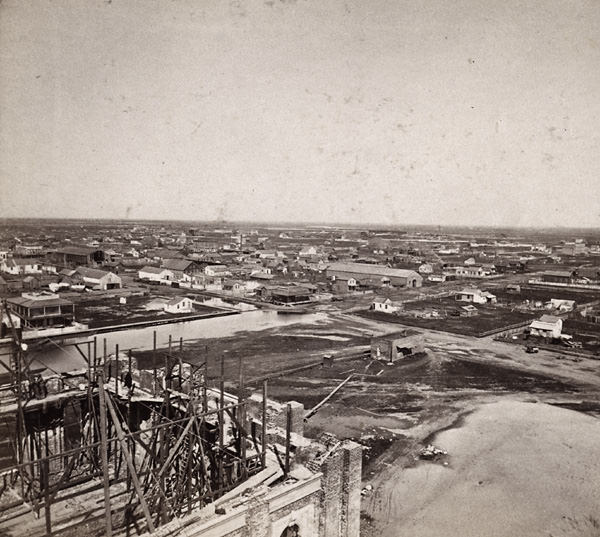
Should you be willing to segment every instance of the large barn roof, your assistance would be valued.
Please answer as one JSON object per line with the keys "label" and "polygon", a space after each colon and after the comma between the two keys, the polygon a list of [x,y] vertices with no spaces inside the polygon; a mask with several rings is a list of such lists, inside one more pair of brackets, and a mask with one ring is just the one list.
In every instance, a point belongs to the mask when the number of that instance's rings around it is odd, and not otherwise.
{"label": "large barn roof", "polygon": [[417,272],[413,270],[390,268],[379,265],[359,263],[332,263],[327,268],[327,270],[343,272],[357,273],[361,274],[404,278],[421,277]]}
{"label": "large barn roof", "polygon": [[82,276],[93,279],[100,279],[104,277],[110,273],[110,272],[98,269],[85,267],[77,267],[76,271]]}
{"label": "large barn roof", "polygon": [[194,261],[183,259],[165,259],[162,263],[162,268],[171,270],[180,271],[185,271],[188,267],[194,263]]}

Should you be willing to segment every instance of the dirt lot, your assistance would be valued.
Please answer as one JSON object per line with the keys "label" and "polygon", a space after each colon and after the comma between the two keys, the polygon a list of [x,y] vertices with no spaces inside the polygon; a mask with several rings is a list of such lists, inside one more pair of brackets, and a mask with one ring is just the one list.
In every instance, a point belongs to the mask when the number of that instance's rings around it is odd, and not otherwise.
{"label": "dirt lot", "polygon": [[600,299],[600,292],[588,291],[577,291],[561,288],[539,288],[522,285],[520,293],[509,292],[504,288],[494,288],[489,290],[496,295],[500,302],[512,304],[517,304],[526,300],[547,302],[552,299],[573,300],[578,304],[583,304]]}
{"label": "dirt lot", "polygon": [[[450,312],[469,303],[455,301],[453,297],[434,300],[427,300],[406,304],[404,311],[400,311],[396,314],[389,314],[371,311],[358,312],[357,315],[376,320],[403,324],[416,327],[445,331],[457,334],[476,336],[485,332],[537,318],[540,313],[524,313],[497,305],[474,305],[477,309],[477,315],[470,317],[451,316]],[[441,318],[427,318],[415,317],[414,313],[421,313],[437,311]]]}
{"label": "dirt lot", "polygon": [[[557,359],[554,353],[543,351],[535,355],[526,354],[522,347],[495,341],[490,338],[478,338],[424,330],[427,353],[390,366],[364,358],[342,358],[352,350],[365,348],[371,336],[398,330],[398,325],[350,315],[330,313],[324,321],[235,334],[232,338],[200,340],[185,343],[184,356],[192,361],[202,364],[208,356],[209,376],[215,382],[219,369],[217,359],[225,355],[227,388],[235,392],[237,386],[239,357],[243,357],[248,391],[258,390],[260,385],[250,378],[310,364],[316,365],[302,371],[270,379],[268,385],[268,396],[283,402],[293,400],[303,403],[308,411],[351,374],[353,378],[304,425],[306,434],[315,438],[325,431],[363,444],[363,486],[372,485],[374,490],[364,495],[361,535],[388,537],[413,534],[407,525],[423,518],[410,517],[426,506],[430,498],[434,510],[438,502],[444,513],[454,505],[443,493],[447,481],[429,480],[433,465],[417,462],[420,449],[429,442],[439,442],[438,432],[469,424],[469,415],[489,403],[550,403],[600,417],[600,372],[597,361],[585,358],[576,363]],[[454,444],[444,441],[444,448],[450,450],[449,467],[439,466],[440,470],[458,472],[449,483],[462,493],[461,470],[481,454],[470,452],[472,441]],[[411,504],[398,495],[410,489],[396,487],[402,478],[422,491]],[[535,439],[523,445],[524,450],[535,450],[531,465],[547,456]],[[489,481],[494,473],[494,460],[483,459],[478,467]],[[436,535],[445,520],[439,517],[432,526],[423,526],[423,535]],[[332,367],[323,367],[320,363],[324,353],[337,354]],[[399,522],[392,517],[395,511],[401,513],[406,527],[398,534]],[[464,534],[488,535],[481,526],[475,525]],[[151,363],[151,353],[136,353],[139,360]],[[515,443],[506,457],[514,456],[521,444]],[[477,425],[472,434],[489,434]],[[527,430],[527,426],[515,423],[516,430]],[[584,511],[567,511],[583,518]],[[503,435],[497,442],[504,445]],[[555,453],[561,457],[560,446]],[[513,533],[498,533],[507,537]]]}
{"label": "dirt lot", "polygon": [[600,449],[597,440],[600,436],[600,421],[592,417],[544,404],[509,400],[498,400],[477,407],[468,415],[454,423],[451,428],[436,435],[431,441],[448,452],[448,456],[437,462],[420,461],[409,468],[391,467],[388,473],[374,483],[374,492],[364,499],[364,509],[371,514],[362,529],[361,536],[398,537],[436,537],[442,535],[483,536],[596,536],[600,527],[600,494],[597,484],[600,479]]}
{"label": "dirt lot", "polygon": [[[491,402],[542,402],[546,401],[600,416],[600,400],[597,390],[579,382],[584,378],[599,383],[598,369],[593,362],[579,363],[552,363],[547,356],[538,363],[525,363],[530,355],[513,360],[511,353],[517,356],[522,349],[507,349],[505,355],[494,347],[488,352],[457,342],[429,340],[429,355],[392,366],[360,360],[338,362],[333,368],[321,368],[270,381],[269,395],[283,401],[292,398],[311,408],[352,372],[359,373],[331,401],[320,409],[306,424],[306,434],[316,436],[325,431],[357,441],[366,447],[363,456],[363,486],[373,485],[377,500],[371,500],[369,492],[364,498],[362,536],[381,536],[412,535],[411,531],[398,533],[394,511],[411,514],[407,506],[403,511],[396,503],[396,484],[404,472],[415,467],[420,449],[429,442],[438,442],[436,433],[460,425],[462,417]],[[464,458],[462,464],[467,465],[470,457],[468,447],[451,447],[451,453]],[[438,485],[427,480],[429,470],[425,469],[417,486],[422,490]],[[536,453],[530,458],[542,457],[543,440],[532,440]],[[492,475],[494,460],[480,463]],[[440,526],[436,525],[427,535],[439,535]],[[538,369],[558,374],[539,374]],[[416,500],[411,505],[417,509],[421,506]],[[578,379],[568,380],[571,373]],[[527,444],[522,449],[534,449]],[[514,534],[498,532],[507,536]],[[450,449],[445,443],[443,449]],[[454,481],[460,482],[460,475]]]}
{"label": "dirt lot", "polygon": [[[151,296],[128,296],[126,304],[120,304],[119,298],[103,298],[95,300],[77,302],[76,307],[76,321],[86,324],[91,328],[95,328],[114,325],[158,319],[169,317],[179,317],[191,314],[175,314],[167,313],[160,309],[151,309],[147,306],[153,301],[167,300],[173,298],[173,294],[161,294],[155,293]],[[218,310],[207,306],[196,304],[194,314],[211,313]]]}
{"label": "dirt lot", "polygon": [[[245,375],[248,381],[253,378],[307,365],[320,363],[324,354],[333,353],[345,353],[362,348],[369,344],[371,330],[360,329],[357,322],[341,322],[329,318],[325,323],[302,324],[292,325],[251,332],[237,332],[233,337],[217,338],[209,338],[185,341],[182,356],[183,360],[196,365],[207,363],[209,379],[216,381],[220,374],[220,359],[225,358],[225,378],[227,387],[235,387],[239,377],[239,360],[243,358]],[[151,351],[133,351],[141,367],[152,367],[153,360]],[[162,361],[165,349],[160,349],[158,359]]]}

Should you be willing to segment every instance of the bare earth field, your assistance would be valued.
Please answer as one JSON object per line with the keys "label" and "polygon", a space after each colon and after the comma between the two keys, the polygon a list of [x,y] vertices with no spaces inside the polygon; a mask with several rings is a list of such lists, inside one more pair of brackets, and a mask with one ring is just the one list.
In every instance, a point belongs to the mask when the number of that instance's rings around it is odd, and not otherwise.
{"label": "bare earth field", "polygon": [[[578,361],[560,359],[555,352],[525,353],[523,347],[483,338],[424,330],[427,353],[389,366],[350,353],[366,348],[370,335],[396,331],[402,326],[331,312],[324,320],[253,332],[241,332],[230,338],[192,341],[185,344],[184,358],[200,363],[208,359],[209,377],[216,381],[220,356],[225,356],[227,389],[236,391],[239,359],[243,359],[248,390],[261,388],[252,378],[275,374],[268,384],[269,397],[282,401],[297,400],[310,410],[349,375],[353,377],[336,395],[305,423],[305,433],[316,438],[325,431],[363,444],[363,485],[373,487],[363,496],[361,537],[465,535],[510,537],[514,535],[599,536],[600,504],[596,482],[600,482],[600,392],[600,361],[585,357]],[[448,451],[448,456],[434,463],[419,460],[419,451],[431,442]],[[321,366],[320,359],[326,352],[336,355],[332,368]],[[311,368],[289,373],[285,371],[312,364]]]}
{"label": "bare earth field", "polygon": [[382,537],[436,537],[442,535],[460,535],[466,537],[499,536],[535,536],[598,535],[600,530],[600,422],[596,418],[547,405],[503,400],[480,406],[457,427],[442,432],[434,437],[434,443],[449,452],[448,467],[438,463],[420,462],[411,468],[393,467],[376,481],[375,493],[366,500],[366,509],[375,521],[364,535],[378,535]]}
{"label": "bare earth field", "polygon": [[[410,303],[406,305],[406,311],[393,315],[379,312],[367,311],[356,313],[366,318],[385,322],[396,323],[423,329],[441,330],[462,335],[476,336],[481,333],[509,326],[539,317],[539,313],[514,311],[495,305],[477,305],[478,314],[470,317],[445,316],[446,312],[466,304],[462,302],[458,302],[453,299],[444,298],[436,300],[421,301],[417,303]],[[442,316],[438,318],[424,318],[411,316],[408,312],[420,313],[436,311]]]}

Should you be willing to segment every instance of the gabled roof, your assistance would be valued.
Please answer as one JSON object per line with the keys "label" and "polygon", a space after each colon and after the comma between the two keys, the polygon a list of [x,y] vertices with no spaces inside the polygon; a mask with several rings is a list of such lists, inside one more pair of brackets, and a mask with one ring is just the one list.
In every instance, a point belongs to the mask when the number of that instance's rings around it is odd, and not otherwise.
{"label": "gabled roof", "polygon": [[553,303],[569,305],[573,305],[575,304],[575,300],[550,298],[552,303]]}
{"label": "gabled roof", "polygon": [[40,262],[38,259],[30,258],[23,258],[13,257],[15,258],[8,259],[7,262],[8,262],[12,261],[15,266],[18,265],[22,266],[29,265],[40,264]]}
{"label": "gabled roof", "polygon": [[544,330],[550,330],[550,331],[554,329],[556,325],[553,323],[548,323],[537,320],[536,320],[531,323],[529,327],[533,329]]}
{"label": "gabled roof", "polygon": [[544,323],[555,324],[559,321],[562,321],[560,317],[549,315],[542,315],[539,321]]}
{"label": "gabled roof", "polygon": [[228,279],[223,281],[223,286],[230,287],[232,287],[236,285],[240,285],[243,286],[244,284],[244,282],[238,280]]}
{"label": "gabled roof", "polygon": [[12,298],[8,298],[6,303],[18,305],[29,308],[32,307],[57,306],[73,306],[73,302],[68,300],[56,297],[57,298],[52,297],[43,299],[37,299],[37,300],[25,297],[16,297]]}
{"label": "gabled roof", "polygon": [[544,276],[564,277],[571,278],[573,275],[573,271],[547,271],[542,274]]}
{"label": "gabled roof", "polygon": [[160,274],[166,270],[169,270],[163,267],[145,266],[139,270],[139,272],[143,272],[155,274]]}
{"label": "gabled roof", "polygon": [[179,296],[181,297],[176,297],[171,299],[166,302],[166,305],[173,306],[171,305],[176,305],[181,302],[185,300],[192,300],[187,297],[183,296]]}
{"label": "gabled roof", "polygon": [[379,265],[360,263],[333,263],[328,265],[327,270],[343,272],[357,273],[359,274],[406,278],[413,277],[422,278],[422,276],[413,270],[399,269],[391,268]]}
{"label": "gabled roof", "polygon": [[474,288],[465,288],[458,293],[461,294],[480,295],[482,294],[482,291],[478,289]]}
{"label": "gabled roof", "polygon": [[258,272],[250,275],[251,280],[252,279],[269,280],[274,279],[274,275],[262,272]]}
{"label": "gabled roof", "polygon": [[81,267],[77,267],[76,272],[84,277],[92,279],[100,279],[112,273],[110,272],[98,269],[85,267],[79,266]]}
{"label": "gabled roof", "polygon": [[86,256],[98,251],[98,248],[89,247],[67,246],[68,247],[59,248],[52,251],[54,252],[62,254],[80,255],[84,255]]}
{"label": "gabled roof", "polygon": [[272,294],[280,296],[292,296],[305,295],[309,294],[309,290],[303,287],[297,286],[291,286],[289,287],[278,287],[272,290]]}
{"label": "gabled roof", "polygon": [[189,268],[189,266],[195,263],[194,261],[185,259],[164,259],[161,266],[162,268],[171,270],[180,271],[184,271]]}

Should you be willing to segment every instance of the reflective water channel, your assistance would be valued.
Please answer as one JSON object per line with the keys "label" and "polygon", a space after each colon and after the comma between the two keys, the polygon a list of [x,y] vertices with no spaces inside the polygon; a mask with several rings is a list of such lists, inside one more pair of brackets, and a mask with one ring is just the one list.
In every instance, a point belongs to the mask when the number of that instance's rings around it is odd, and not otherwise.
{"label": "reflective water channel", "polygon": [[[235,315],[194,320],[190,321],[102,333],[97,336],[97,352],[99,356],[103,353],[104,339],[109,354],[115,352],[115,345],[119,345],[120,352],[129,349],[150,350],[153,346],[153,333],[156,332],[157,347],[166,347],[170,336],[176,345],[181,337],[186,340],[233,336],[237,333],[247,331],[257,331],[296,324],[313,324],[327,319],[327,313],[297,314],[282,315],[273,310],[257,310],[252,307],[252,311],[243,311]],[[62,372],[87,367],[83,358],[73,345],[63,345],[53,340],[44,340],[32,346],[28,353],[30,357],[34,357],[33,367],[45,367],[51,371]],[[83,351],[87,353],[87,342],[93,342],[93,337],[69,338],[68,343],[77,343]]]}

